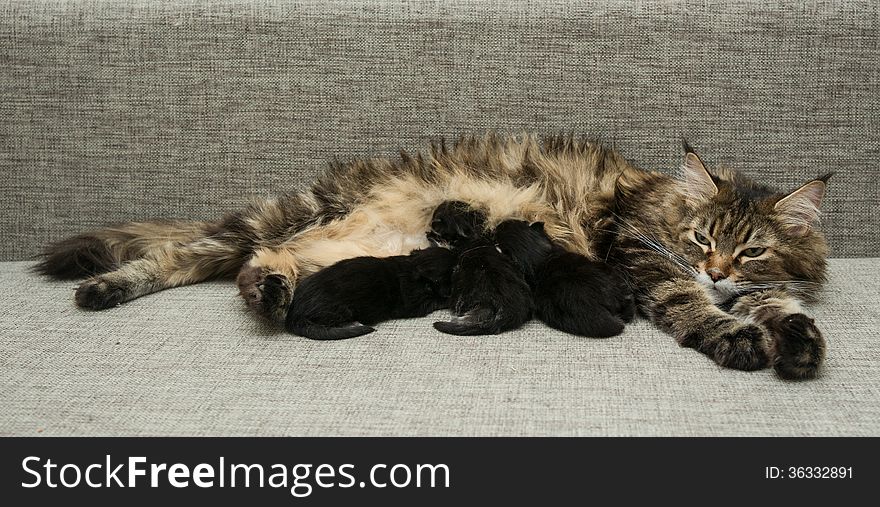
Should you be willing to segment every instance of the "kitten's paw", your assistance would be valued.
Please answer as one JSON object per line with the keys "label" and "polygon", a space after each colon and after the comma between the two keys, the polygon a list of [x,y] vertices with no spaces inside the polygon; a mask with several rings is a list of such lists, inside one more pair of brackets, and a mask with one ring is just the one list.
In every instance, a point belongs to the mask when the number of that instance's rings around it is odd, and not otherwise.
{"label": "kitten's paw", "polygon": [[767,367],[769,363],[767,342],[767,338],[764,332],[760,327],[753,325],[743,325],[724,333],[714,342],[713,359],[720,365],[725,367],[748,371],[761,369]]}
{"label": "kitten's paw", "polygon": [[238,275],[237,283],[241,294],[250,309],[259,315],[274,321],[283,322],[292,299],[292,285],[285,275],[264,272],[262,268],[251,266],[245,266]]}
{"label": "kitten's paw", "polygon": [[825,355],[825,342],[821,332],[815,325],[814,320],[803,314],[790,314],[771,320],[766,324],[776,343],[776,353],[773,363],[774,370],[781,378],[789,380],[798,380],[816,378]]}
{"label": "kitten's paw", "polygon": [[99,277],[87,280],[78,287],[75,293],[75,301],[76,305],[82,308],[93,310],[101,310],[117,306],[126,300],[126,289],[120,284]]}

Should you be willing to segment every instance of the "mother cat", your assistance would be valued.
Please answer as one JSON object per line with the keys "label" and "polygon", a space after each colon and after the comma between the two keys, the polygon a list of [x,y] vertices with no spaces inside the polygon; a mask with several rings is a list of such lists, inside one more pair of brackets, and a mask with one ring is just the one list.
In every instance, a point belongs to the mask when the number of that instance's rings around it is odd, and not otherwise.
{"label": "mother cat", "polygon": [[593,142],[564,136],[544,138],[490,136],[458,140],[454,145],[436,144],[425,154],[355,161],[331,167],[308,191],[257,202],[216,222],[159,221],[124,224],[69,238],[49,246],[37,270],[58,279],[91,276],[76,289],[76,303],[83,308],[104,309],[162,289],[236,275],[241,294],[254,312],[274,320],[283,320],[297,279],[351,256],[396,256],[427,245],[425,235],[433,210],[445,200],[464,201],[487,212],[490,227],[509,217],[544,222],[547,233],[567,249],[621,265],[629,275],[641,310],[682,345],[699,350],[723,366],[751,371],[772,365],[783,379],[814,378],[824,358],[824,339],[812,320],[802,313],[800,300],[813,300],[825,277],[826,242],[815,225],[828,176],[816,179],[785,195],[723,168],[708,169],[687,145],[682,180],[636,168],[612,150]]}

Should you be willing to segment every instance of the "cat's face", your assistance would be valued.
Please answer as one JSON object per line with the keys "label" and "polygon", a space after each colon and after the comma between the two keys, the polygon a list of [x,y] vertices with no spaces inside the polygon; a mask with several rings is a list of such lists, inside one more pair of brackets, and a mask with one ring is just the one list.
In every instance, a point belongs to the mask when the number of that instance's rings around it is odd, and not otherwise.
{"label": "cat's face", "polygon": [[815,228],[825,188],[825,179],[814,180],[786,195],[755,184],[728,170],[712,176],[694,153],[688,153],[684,164],[685,180],[682,190],[683,201],[673,237],[677,239],[674,249],[694,270],[694,276],[717,302],[727,301],[736,296],[755,290],[771,288],[784,288],[809,300],[823,278],[827,248],[823,237]]}

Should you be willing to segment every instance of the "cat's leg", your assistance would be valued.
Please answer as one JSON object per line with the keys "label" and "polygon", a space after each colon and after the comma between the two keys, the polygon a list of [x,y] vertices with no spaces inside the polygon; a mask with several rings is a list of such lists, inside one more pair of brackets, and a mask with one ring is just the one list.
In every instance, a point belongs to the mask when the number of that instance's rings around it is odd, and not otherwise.
{"label": "cat's leg", "polygon": [[643,292],[639,299],[644,310],[660,328],[674,337],[680,345],[696,349],[710,357],[721,366],[744,370],[756,370],[769,366],[771,341],[764,329],[759,325],[741,320],[715,306],[701,285],[696,281],[686,278],[663,277],[650,286],[641,285]]}
{"label": "cat's leg", "polygon": [[234,243],[210,237],[183,244],[169,244],[163,248],[155,248],[141,258],[126,262],[114,270],[94,276],[84,281],[76,290],[75,301],[78,306],[89,309],[98,310],[109,308],[144,295],[168,288],[195,283],[214,278],[232,275],[241,264],[244,255],[240,247]]}
{"label": "cat's leg", "polygon": [[383,205],[360,207],[339,220],[323,224],[316,224],[280,245],[258,248],[240,270],[237,281],[240,292],[252,311],[273,321],[284,321],[296,284],[299,279],[342,260],[361,256],[382,257],[407,254],[413,250],[430,246],[426,233],[433,208],[429,206],[416,206],[412,209],[397,210]]}
{"label": "cat's leg", "polygon": [[237,284],[241,295],[251,310],[255,313],[272,321],[280,322],[284,320],[289,306],[292,300],[293,291],[300,276],[300,260],[295,253],[295,245],[286,245],[274,248],[260,248],[241,269],[237,278]]}
{"label": "cat's leg", "polygon": [[741,297],[731,309],[731,313],[742,318],[758,323],[766,329],[772,339],[771,362],[778,375],[783,378],[792,380],[814,378],[818,373],[824,359],[826,346],[824,338],[812,319],[805,315],[798,300],[781,290],[769,290],[748,294]]}
{"label": "cat's leg", "polygon": [[72,270],[54,259],[66,256],[83,257],[80,253],[84,247],[91,256],[94,251],[103,252],[99,259],[106,259],[98,269],[90,269],[82,274],[100,272],[82,283],[76,292],[76,303],[83,308],[104,309],[156,291],[222,277],[232,277],[238,272],[259,245],[276,243],[313,225],[316,220],[317,208],[314,198],[303,194],[289,194],[274,198],[255,201],[243,210],[228,215],[218,222],[161,222],[138,224],[126,224],[80,237],[93,238],[88,241],[65,241],[52,246],[47,252],[46,260],[36,267],[40,271],[58,278]]}

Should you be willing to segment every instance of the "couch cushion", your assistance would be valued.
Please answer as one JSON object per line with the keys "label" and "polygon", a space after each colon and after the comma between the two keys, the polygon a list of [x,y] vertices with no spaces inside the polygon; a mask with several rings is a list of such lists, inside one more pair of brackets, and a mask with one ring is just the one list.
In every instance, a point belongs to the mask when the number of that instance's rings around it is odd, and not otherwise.
{"label": "couch cushion", "polygon": [[397,148],[423,149],[431,137],[498,131],[575,132],[601,137],[643,167],[672,171],[681,163],[680,137],[685,135],[709,163],[733,165],[765,182],[789,189],[828,170],[839,171],[831,181],[824,224],[836,257],[880,255],[880,243],[872,239],[880,226],[878,178],[880,2],[866,0],[811,3],[726,0],[688,3],[659,1],[633,3],[607,0],[349,2],[345,0],[260,1],[200,0],[190,2],[37,0],[4,3],[0,17],[0,166],[5,178],[0,205],[0,260],[25,260],[47,241],[109,223],[150,218],[214,218],[256,196],[306,186],[330,158],[394,153]]}
{"label": "couch cushion", "polygon": [[771,371],[745,372],[722,369],[692,349],[684,349],[644,320],[638,320],[621,336],[604,340],[579,338],[555,332],[534,321],[519,331],[488,337],[452,337],[434,331],[429,318],[383,323],[375,334],[347,341],[317,342],[281,333],[248,316],[231,282],[217,282],[166,291],[99,313],[80,310],[72,304],[73,283],[47,282],[27,272],[28,263],[0,263],[0,307],[5,310],[0,320],[0,435],[638,435],[727,436],[731,435],[876,436],[880,431],[880,305],[880,288],[863,276],[880,268],[880,259],[832,260],[831,277],[823,302],[811,308],[830,343],[826,367],[820,379],[801,383],[781,382]]}

